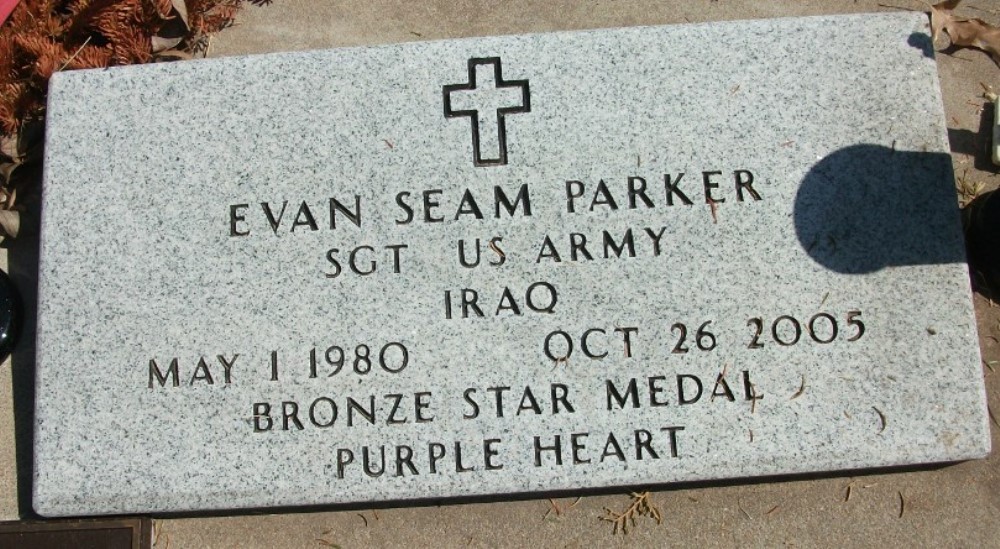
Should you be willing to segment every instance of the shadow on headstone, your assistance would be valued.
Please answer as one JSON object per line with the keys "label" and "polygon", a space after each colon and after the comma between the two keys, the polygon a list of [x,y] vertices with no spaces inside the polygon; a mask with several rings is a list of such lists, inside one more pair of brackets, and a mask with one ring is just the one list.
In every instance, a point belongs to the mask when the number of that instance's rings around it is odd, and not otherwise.
{"label": "shadow on headstone", "polygon": [[35,345],[38,285],[41,172],[41,162],[37,161],[18,169],[26,171],[18,175],[24,178],[24,184],[19,186],[19,195],[21,207],[21,224],[18,237],[8,242],[8,273],[20,298],[21,308],[21,328],[11,356],[13,403],[19,515],[23,518],[39,518],[32,508],[33,466],[33,445],[35,394]]}
{"label": "shadow on headstone", "polygon": [[529,492],[512,492],[482,495],[446,497],[433,497],[399,500],[383,500],[323,505],[310,505],[287,507],[265,507],[169,512],[160,512],[152,515],[158,519],[178,519],[224,517],[249,517],[258,515],[345,512],[391,509],[426,508],[450,505],[499,504],[528,501],[544,502],[548,499],[587,497],[618,496],[631,493],[648,491],[670,493],[686,490],[814,481],[828,479],[855,479],[879,475],[938,471],[958,462],[943,462],[939,463],[900,465],[870,468],[748,477],[639,484],[624,484],[602,487],[567,489],[540,488]]}
{"label": "shadow on headstone", "polygon": [[931,59],[935,59],[933,42],[930,35],[926,33],[917,33],[915,32],[910,35],[908,39],[908,43],[910,46],[920,50],[924,56]]}
{"label": "shadow on headstone", "polygon": [[794,204],[794,222],[798,240],[812,259],[832,271],[847,274],[864,274],[895,266],[931,264],[964,263],[965,257],[950,154],[901,151],[878,145],[856,145],[839,150],[822,159],[810,169],[800,185]]}

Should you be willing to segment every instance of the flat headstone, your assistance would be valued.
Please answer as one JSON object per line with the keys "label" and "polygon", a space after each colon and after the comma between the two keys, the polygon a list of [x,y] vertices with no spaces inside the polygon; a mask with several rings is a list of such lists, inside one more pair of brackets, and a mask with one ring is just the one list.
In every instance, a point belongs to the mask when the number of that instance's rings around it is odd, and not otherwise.
{"label": "flat headstone", "polygon": [[984,457],[990,445],[978,346],[936,68],[924,16],[894,14],[778,20],[470,39],[61,73],[52,80],[48,117],[39,292],[34,506],[43,516],[333,504],[559,490],[867,468]]}

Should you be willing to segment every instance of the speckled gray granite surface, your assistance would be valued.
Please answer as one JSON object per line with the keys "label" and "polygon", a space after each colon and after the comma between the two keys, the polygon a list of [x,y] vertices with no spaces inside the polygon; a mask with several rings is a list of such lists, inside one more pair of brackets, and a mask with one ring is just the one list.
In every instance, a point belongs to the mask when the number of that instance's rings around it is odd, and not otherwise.
{"label": "speckled gray granite surface", "polygon": [[288,506],[568,489],[849,469],[978,458],[990,451],[986,407],[939,89],[924,16],[916,14],[780,20],[475,39],[61,73],[51,81],[40,275],[34,505],[45,516]]}

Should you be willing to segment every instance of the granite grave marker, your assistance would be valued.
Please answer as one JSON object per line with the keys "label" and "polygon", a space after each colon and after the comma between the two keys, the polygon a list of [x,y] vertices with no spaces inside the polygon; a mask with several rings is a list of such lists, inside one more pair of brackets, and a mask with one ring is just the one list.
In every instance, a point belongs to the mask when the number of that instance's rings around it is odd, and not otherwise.
{"label": "granite grave marker", "polygon": [[917,13],[775,20],[467,39],[61,73],[52,79],[48,116],[38,312],[34,506],[44,516],[156,512],[330,504],[560,490],[867,468],[984,457],[990,445],[976,334],[938,80],[925,18]]}

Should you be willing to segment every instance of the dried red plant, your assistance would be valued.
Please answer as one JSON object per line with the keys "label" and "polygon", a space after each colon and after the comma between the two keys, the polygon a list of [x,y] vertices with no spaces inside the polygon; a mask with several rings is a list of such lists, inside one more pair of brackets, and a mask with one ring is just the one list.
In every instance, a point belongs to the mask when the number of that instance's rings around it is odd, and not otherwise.
{"label": "dried red plant", "polygon": [[[192,53],[204,46],[206,36],[230,25],[244,0],[22,0],[0,29],[0,136],[8,137],[16,135],[25,122],[43,116],[48,78],[56,71],[150,62],[161,56],[170,57],[184,52]],[[254,4],[267,4],[270,0],[248,0]]]}

